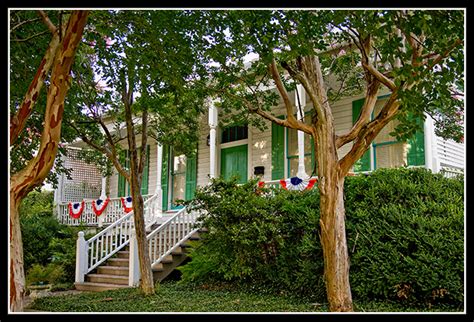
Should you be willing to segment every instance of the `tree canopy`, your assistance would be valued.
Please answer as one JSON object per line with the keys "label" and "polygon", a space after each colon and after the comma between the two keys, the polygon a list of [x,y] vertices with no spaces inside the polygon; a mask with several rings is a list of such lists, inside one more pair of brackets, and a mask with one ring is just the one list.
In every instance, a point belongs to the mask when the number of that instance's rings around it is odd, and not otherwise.
{"label": "tree canopy", "polygon": [[[297,73],[299,58],[313,54],[319,57],[329,101],[333,102],[345,95],[361,94],[364,90],[367,73],[362,65],[366,54],[369,63],[377,72],[382,88],[391,89],[399,86],[398,95],[400,110],[396,117],[401,121],[396,130],[399,137],[405,139],[413,134],[418,127],[416,119],[426,113],[434,118],[437,136],[462,141],[464,133],[463,113],[464,109],[464,10],[258,10],[230,11],[195,12],[197,25],[207,27],[202,40],[206,59],[214,63],[210,69],[214,76],[215,94],[222,97],[224,106],[247,112],[249,106],[266,112],[274,105],[276,97],[267,91],[258,90],[274,82],[267,66],[275,59],[287,91],[299,82]],[[251,52],[259,57],[248,67],[244,62]],[[367,48],[361,51],[361,44],[367,41]]]}

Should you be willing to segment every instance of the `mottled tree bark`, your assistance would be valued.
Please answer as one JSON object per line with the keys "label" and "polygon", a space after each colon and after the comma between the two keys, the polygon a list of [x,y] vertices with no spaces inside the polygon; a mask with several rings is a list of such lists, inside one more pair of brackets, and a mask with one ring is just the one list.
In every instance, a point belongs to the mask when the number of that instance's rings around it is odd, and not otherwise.
{"label": "mottled tree bark", "polygon": [[73,11],[69,19],[62,41],[54,59],[49,90],[48,89],[44,126],[39,149],[37,155],[29,161],[25,168],[12,175],[10,181],[10,290],[10,311],[22,311],[24,306],[25,280],[23,262],[23,252],[18,208],[23,198],[36,187],[42,184],[52,167],[56,156],[61,135],[61,126],[64,108],[64,101],[70,85],[70,72],[77,48],[82,36],[83,31],[88,15],[88,11]]}

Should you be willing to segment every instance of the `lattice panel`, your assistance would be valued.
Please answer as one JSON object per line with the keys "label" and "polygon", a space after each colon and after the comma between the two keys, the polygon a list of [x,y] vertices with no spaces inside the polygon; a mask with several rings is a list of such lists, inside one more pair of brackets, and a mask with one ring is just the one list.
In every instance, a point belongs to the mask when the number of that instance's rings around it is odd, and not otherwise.
{"label": "lattice panel", "polygon": [[65,176],[63,176],[62,191],[62,201],[66,202],[70,201],[77,202],[83,199],[96,199],[100,197],[101,191],[101,180],[102,178],[99,170],[93,164],[89,164],[79,157],[79,150],[75,149],[68,149],[68,156],[65,161],[65,168],[72,168],[71,177],[72,181]]}

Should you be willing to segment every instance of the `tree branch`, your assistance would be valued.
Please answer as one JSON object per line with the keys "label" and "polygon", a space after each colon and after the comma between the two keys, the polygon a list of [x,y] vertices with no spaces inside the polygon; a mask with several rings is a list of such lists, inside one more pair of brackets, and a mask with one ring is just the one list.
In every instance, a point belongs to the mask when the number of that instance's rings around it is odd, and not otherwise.
{"label": "tree branch", "polygon": [[277,88],[283,100],[286,109],[287,115],[287,122],[290,123],[295,123],[298,121],[297,120],[294,116],[294,111],[293,104],[291,104],[288,93],[282,82],[281,78],[279,74],[275,59],[273,58],[271,63],[269,66],[269,70],[271,74]]}
{"label": "tree branch", "polygon": [[10,33],[11,33],[18,28],[23,25],[29,23],[34,22],[40,20],[40,18],[35,18],[31,19],[20,22],[11,28]]}
{"label": "tree branch", "polygon": [[352,141],[356,138],[363,127],[369,121],[375,105],[377,100],[377,94],[380,87],[378,80],[374,79],[374,81],[368,84],[364,104],[357,120],[350,131],[346,134],[336,138],[336,147],[339,148],[348,143]]}
{"label": "tree branch", "polygon": [[400,104],[397,99],[398,95],[398,91],[393,91],[389,98],[375,119],[362,127],[359,131],[356,139],[350,151],[340,160],[337,162],[340,168],[341,174],[347,174],[350,169],[357,160],[360,159],[375,138],[386,125],[389,122],[398,114]]}
{"label": "tree branch", "polygon": [[43,58],[40,64],[24,98],[16,114],[11,118],[10,125],[10,146],[17,140],[19,134],[23,129],[37,101],[45,79],[53,64],[57,52],[60,47],[60,42],[57,34],[53,36],[50,42]]}
{"label": "tree branch", "polygon": [[53,35],[57,35],[57,27],[53,24],[49,18],[43,10],[39,10],[37,11],[43,21]]}
{"label": "tree branch", "polygon": [[25,42],[42,35],[48,33],[48,32],[46,29],[45,31],[38,33],[27,38],[21,39],[22,38],[17,38],[13,39],[13,41],[18,42]]}
{"label": "tree branch", "polygon": [[116,150],[114,145],[109,142],[110,150],[93,142],[91,139],[87,138],[85,134],[78,129],[72,122],[65,121],[65,123],[74,129],[85,143],[105,155],[114,165],[117,171],[130,183],[130,178],[129,174],[122,166],[118,160]]}

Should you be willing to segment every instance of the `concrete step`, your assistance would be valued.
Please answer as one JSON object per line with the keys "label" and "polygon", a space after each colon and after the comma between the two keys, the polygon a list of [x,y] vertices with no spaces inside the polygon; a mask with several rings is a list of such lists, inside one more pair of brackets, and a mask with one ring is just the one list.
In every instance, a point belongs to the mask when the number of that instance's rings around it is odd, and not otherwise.
{"label": "concrete step", "polygon": [[128,259],[129,257],[130,252],[128,251],[121,251],[117,252],[117,258],[124,258]]}
{"label": "concrete step", "polygon": [[100,274],[111,275],[128,276],[129,274],[129,269],[128,267],[120,266],[99,266],[97,269],[97,273]]}
{"label": "concrete step", "polygon": [[161,263],[166,264],[173,263],[173,255],[170,254],[170,255],[165,256],[161,262]]}
{"label": "concrete step", "polygon": [[178,246],[171,254],[174,255],[181,255],[185,254],[185,253],[184,249]]}
{"label": "concrete step", "polygon": [[107,261],[107,265],[110,266],[115,266],[128,267],[129,265],[129,259],[127,258],[109,258]]}
{"label": "concrete step", "polygon": [[101,283],[88,282],[84,282],[82,283],[75,283],[75,287],[77,290],[84,291],[97,292],[109,290],[112,290],[120,288],[127,288],[130,286],[126,285],[113,284]]}
{"label": "concrete step", "polygon": [[128,276],[115,275],[103,274],[87,274],[86,277],[87,282],[106,284],[113,284],[128,285]]}

